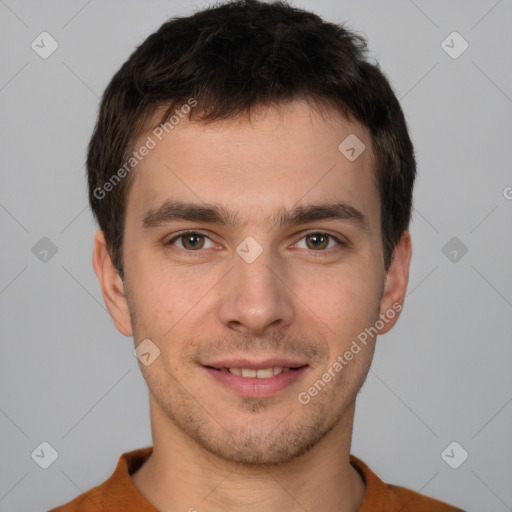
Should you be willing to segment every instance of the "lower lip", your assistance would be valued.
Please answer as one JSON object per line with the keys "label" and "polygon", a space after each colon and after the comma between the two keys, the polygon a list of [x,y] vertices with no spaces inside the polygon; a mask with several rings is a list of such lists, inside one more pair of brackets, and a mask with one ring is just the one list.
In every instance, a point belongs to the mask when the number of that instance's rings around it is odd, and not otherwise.
{"label": "lower lip", "polygon": [[305,366],[300,368],[291,370],[263,379],[250,377],[244,377],[233,374],[227,370],[227,372],[207,367],[204,367],[209,374],[221,384],[241,395],[247,397],[264,397],[272,395],[280,391],[293,384],[303,377],[309,366]]}

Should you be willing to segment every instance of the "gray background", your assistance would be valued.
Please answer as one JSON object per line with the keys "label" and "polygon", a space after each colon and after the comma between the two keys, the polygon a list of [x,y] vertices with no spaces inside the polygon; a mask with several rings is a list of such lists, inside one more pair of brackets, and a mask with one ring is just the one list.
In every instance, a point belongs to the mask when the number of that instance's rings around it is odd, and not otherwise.
{"label": "gray background", "polygon": [[[456,504],[470,512],[512,510],[512,281],[511,276],[512,236],[512,159],[512,4],[511,0],[436,1],[416,0],[302,1],[293,2],[367,35],[372,53],[389,77],[405,111],[417,154],[419,169],[412,226],[413,256],[409,288],[403,314],[396,328],[379,340],[373,366],[358,401],[352,452],[364,460],[383,479]],[[0,216],[2,243],[0,266],[0,317],[2,337],[0,360],[0,511],[42,511],[66,502],[110,476],[121,453],[151,444],[147,390],[133,353],[133,340],[119,335],[107,314],[91,262],[95,225],[87,205],[84,161],[101,94],[111,77],[133,49],[170,16],[190,13],[207,2],[161,1],[28,1],[0,0],[0,55],[1,161]],[[30,46],[42,31],[48,31],[60,46],[48,59],[42,59]],[[45,471],[30,456],[43,440],[57,449],[58,459]],[[470,454],[456,470],[449,467],[440,454],[454,440]],[[440,43],[456,30],[470,45],[456,60],[447,54]],[[45,236],[58,248],[44,258],[37,244]],[[456,245],[442,250],[451,237],[457,237]],[[457,447],[451,460],[461,457]]]}

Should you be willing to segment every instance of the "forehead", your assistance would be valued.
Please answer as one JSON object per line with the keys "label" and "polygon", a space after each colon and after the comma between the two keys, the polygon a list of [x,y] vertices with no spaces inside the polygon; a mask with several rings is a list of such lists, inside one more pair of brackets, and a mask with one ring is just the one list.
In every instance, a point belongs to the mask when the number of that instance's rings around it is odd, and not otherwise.
{"label": "forehead", "polygon": [[[369,131],[363,125],[349,121],[334,113],[323,115],[304,102],[297,101],[252,112],[250,118],[242,117],[205,123],[191,122],[185,117],[169,132],[156,137],[154,131],[149,131],[138,139],[135,149],[151,139],[155,145],[136,167],[127,206],[127,224],[132,221],[140,224],[147,212],[158,208],[169,200],[201,204],[222,204],[241,225],[250,222],[263,224],[274,217],[277,210],[282,212],[302,204],[316,204],[320,202],[341,202],[365,213],[371,224],[376,223],[379,212],[379,201],[374,172],[374,159]],[[362,152],[353,160],[354,151]]]}

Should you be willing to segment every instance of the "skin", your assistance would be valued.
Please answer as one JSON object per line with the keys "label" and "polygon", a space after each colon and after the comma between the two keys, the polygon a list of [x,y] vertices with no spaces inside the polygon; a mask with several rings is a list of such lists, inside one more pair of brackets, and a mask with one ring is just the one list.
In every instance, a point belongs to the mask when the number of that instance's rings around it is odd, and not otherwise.
{"label": "skin", "polygon": [[[312,386],[361,333],[397,304],[404,304],[411,254],[410,232],[405,231],[395,248],[391,266],[386,273],[383,262],[379,195],[374,180],[372,146],[369,131],[359,123],[352,123],[334,113],[323,116],[304,102],[295,101],[255,111],[251,116],[205,124],[192,123],[185,119],[144,158],[135,171],[133,187],[128,197],[124,240],[125,282],[121,280],[109,256],[102,231],[96,232],[93,260],[106,305],[119,332],[134,337],[136,345],[149,337],[162,353],[150,366],[140,365],[149,390],[154,454],[131,478],[138,490],[159,510],[258,511],[357,511],[364,499],[365,485],[349,459],[356,396],[370,368],[376,336],[305,406],[296,397]],[[245,398],[217,383],[199,362],[237,357],[298,356],[310,365],[297,382],[269,397]],[[148,231],[141,230],[141,218],[148,209],[156,209],[167,199],[222,204],[242,217],[243,223],[237,226],[213,225],[204,222],[174,221]],[[265,219],[283,207],[340,199],[361,211],[368,218],[368,230],[344,220],[321,220],[298,226],[271,226]],[[337,148],[349,134],[355,134],[367,149],[352,163]],[[264,251],[249,265],[235,250],[247,236],[253,237]],[[209,238],[198,238],[200,249],[191,249],[183,238],[165,246],[178,232],[191,229],[206,233]],[[333,239],[316,249],[310,238],[317,233],[328,233],[349,243],[341,247]],[[388,332],[400,317],[398,312],[378,333]],[[190,257],[172,249],[189,249]],[[329,256],[315,256],[322,251]]]}

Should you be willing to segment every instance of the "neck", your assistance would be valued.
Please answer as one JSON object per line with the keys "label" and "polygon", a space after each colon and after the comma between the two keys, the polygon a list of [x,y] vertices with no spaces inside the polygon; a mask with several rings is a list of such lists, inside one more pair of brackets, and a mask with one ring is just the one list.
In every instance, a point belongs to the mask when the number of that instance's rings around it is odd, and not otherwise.
{"label": "neck", "polygon": [[162,512],[177,510],[195,512],[228,512],[242,510],[252,512],[276,512],[284,510],[292,512],[321,510],[325,512],[356,512],[360,508],[365,492],[364,484],[358,473],[350,464],[350,447],[355,404],[351,404],[335,427],[318,443],[306,453],[288,463],[276,466],[244,466],[221,459],[205,450],[168,420],[158,406],[150,399],[153,440],[153,453],[143,466],[131,476],[134,485],[144,497]]}

